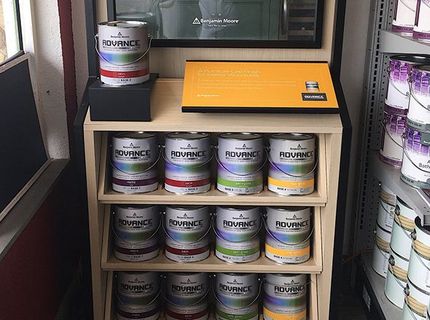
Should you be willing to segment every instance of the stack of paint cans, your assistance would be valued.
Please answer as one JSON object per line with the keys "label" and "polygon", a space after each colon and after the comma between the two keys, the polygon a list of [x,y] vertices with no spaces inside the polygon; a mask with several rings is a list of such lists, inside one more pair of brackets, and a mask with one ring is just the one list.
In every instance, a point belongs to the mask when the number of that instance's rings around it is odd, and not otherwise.
{"label": "stack of paint cans", "polygon": [[138,206],[113,205],[113,236],[114,240],[113,251],[115,256],[119,259],[127,261],[146,261],[156,257],[159,253],[159,238],[160,214],[159,207],[154,205]]}
{"label": "stack of paint cans", "polygon": [[158,144],[156,135],[152,133],[140,132],[124,132],[113,135],[112,142],[112,152],[111,156],[112,176],[112,190],[123,193],[142,193],[154,191],[158,188],[158,170],[156,167],[159,157]]}
{"label": "stack of paint cans", "polygon": [[263,139],[262,135],[249,133],[225,133],[218,136],[218,143],[217,158],[218,164],[217,189],[223,192],[236,195],[243,195],[259,193],[263,190],[263,168],[265,161],[265,155]]}
{"label": "stack of paint cans", "polygon": [[266,274],[264,283],[263,312],[264,320],[293,319],[298,319],[302,320],[307,319],[307,275],[301,274],[296,275],[282,274]]}
{"label": "stack of paint cans", "polygon": [[314,176],[316,167],[315,154],[315,136],[311,134],[290,133],[288,134],[275,134],[270,137],[269,166],[268,189],[276,193],[283,195],[304,195],[311,194],[314,190],[315,181]]}
{"label": "stack of paint cans", "polygon": [[412,235],[413,241],[408,272],[408,280],[405,304],[403,314],[403,319],[416,319],[425,320],[428,312],[428,306],[430,302],[430,233],[429,228],[424,226],[420,218],[416,216],[415,223],[415,229]]}
{"label": "stack of paint cans", "polygon": [[401,34],[405,36],[412,36],[414,28],[415,20],[416,16],[417,0],[395,0],[394,18],[392,26],[392,31]]}
{"label": "stack of paint cans", "polygon": [[312,213],[310,207],[289,207],[285,208],[273,207],[268,207],[266,215],[266,229],[265,252],[266,257],[277,263],[284,264],[294,264],[306,262],[310,257],[310,240],[312,228],[311,227],[312,223],[311,219]]}
{"label": "stack of paint cans", "polygon": [[404,288],[405,290],[408,281],[407,277],[409,266],[409,261],[411,252],[412,240],[412,234],[415,224],[415,219],[417,216],[414,210],[407,205],[404,201],[397,197],[397,203],[395,213],[390,246],[390,250],[391,254],[390,258],[385,287],[385,293],[388,299],[394,304],[400,308],[403,308],[405,299]]}
{"label": "stack of paint cans", "polygon": [[165,315],[167,320],[181,320],[185,319],[202,320],[208,319],[209,315],[209,305],[208,301],[209,285],[209,277],[207,273],[168,273],[166,281],[166,298]]}
{"label": "stack of paint cans", "polygon": [[166,136],[165,143],[165,190],[178,194],[190,194],[201,193],[209,191],[211,183],[210,178],[210,169],[211,151],[210,136],[206,133],[171,133]]}
{"label": "stack of paint cans", "polygon": [[413,37],[420,41],[426,42],[430,42],[430,0],[417,0],[417,5],[416,14],[415,25],[413,29]]}
{"label": "stack of paint cans", "polygon": [[116,316],[116,320],[129,320],[136,319],[155,320],[159,318],[160,314],[160,303],[159,299],[160,291],[160,275],[156,272],[116,272],[116,288],[115,292]]}
{"label": "stack of paint cans", "polygon": [[243,263],[255,261],[260,257],[260,246],[259,233],[261,225],[261,215],[260,208],[256,207],[217,207],[214,229],[216,237],[215,255],[220,259],[226,262],[237,263]]}
{"label": "stack of paint cans", "polygon": [[382,184],[379,199],[379,205],[377,221],[375,243],[373,251],[372,267],[377,273],[385,278],[387,274],[387,272],[390,254],[389,246],[391,239],[391,235],[394,216],[396,205],[396,196],[390,189],[383,185]]}
{"label": "stack of paint cans", "polygon": [[150,76],[149,69],[149,58],[148,54],[150,46],[150,39],[148,31],[148,25],[146,22],[132,21],[114,21],[99,23],[98,28],[98,37],[97,35],[98,44],[96,49],[99,56],[100,66],[100,75],[101,81],[105,84],[115,86],[133,85],[140,84],[148,80]]}
{"label": "stack of paint cans", "polygon": [[215,290],[214,294],[216,301],[215,315],[217,320],[245,319],[248,320],[258,320],[259,314],[259,304],[258,300],[260,292],[260,287],[258,278],[258,274],[217,273],[215,281]]}
{"label": "stack of paint cans", "polygon": [[201,261],[209,257],[210,251],[210,214],[209,207],[205,206],[175,207],[169,206],[166,207],[164,229],[166,235],[165,254],[167,258],[176,262],[180,262],[187,263]]}

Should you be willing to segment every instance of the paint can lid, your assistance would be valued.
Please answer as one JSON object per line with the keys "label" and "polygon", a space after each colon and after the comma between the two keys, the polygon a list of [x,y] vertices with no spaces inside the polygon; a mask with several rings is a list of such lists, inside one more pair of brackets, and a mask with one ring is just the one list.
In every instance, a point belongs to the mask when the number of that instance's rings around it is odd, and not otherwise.
{"label": "paint can lid", "polygon": [[277,133],[272,135],[271,134],[271,139],[280,140],[286,140],[299,141],[310,140],[315,138],[313,134],[304,133],[306,134],[300,133]]}
{"label": "paint can lid", "polygon": [[430,65],[418,65],[420,66],[415,66],[414,69],[428,73],[430,73]]}
{"label": "paint can lid", "polygon": [[391,56],[390,59],[391,61],[398,60],[396,61],[407,62],[413,64],[430,64],[430,55],[393,55],[395,56]]}
{"label": "paint can lid", "polygon": [[167,134],[166,138],[170,139],[179,140],[195,140],[204,139],[209,137],[209,134],[207,133],[195,132],[172,132]]}
{"label": "paint can lid", "polygon": [[241,140],[239,141],[248,140],[253,140],[262,139],[262,135],[257,133],[224,133],[219,135],[219,138],[233,140]]}
{"label": "paint can lid", "polygon": [[104,22],[99,23],[99,26],[104,26],[122,28],[146,28],[148,27],[148,23],[144,21],[129,21],[118,20],[114,21],[110,21]]}
{"label": "paint can lid", "polygon": [[114,135],[114,138],[117,139],[147,139],[152,138],[156,136],[156,134],[147,132],[140,131],[138,132],[121,132]]}

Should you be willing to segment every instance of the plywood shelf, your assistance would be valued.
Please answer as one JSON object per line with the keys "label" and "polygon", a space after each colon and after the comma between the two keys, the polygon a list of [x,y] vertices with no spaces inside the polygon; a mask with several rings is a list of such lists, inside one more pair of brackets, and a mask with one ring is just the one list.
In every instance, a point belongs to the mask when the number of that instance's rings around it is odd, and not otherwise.
{"label": "plywood shelf", "polygon": [[223,113],[210,114],[200,113],[185,113],[181,112],[181,102],[182,96],[183,80],[175,79],[158,79],[151,95],[151,107],[152,121],[148,122],[127,122],[105,121],[92,121],[88,112],[85,122],[85,129],[96,131],[156,131],[160,132],[183,131],[187,132],[192,131],[217,132],[248,132],[269,133],[286,132],[317,133],[342,133],[342,125],[339,116],[335,114],[321,114],[317,116],[308,114],[288,114],[254,113],[244,116],[243,113],[231,113],[227,114]]}
{"label": "plywood shelf", "polygon": [[278,264],[266,258],[263,251],[258,260],[248,263],[232,264],[234,263],[227,263],[217,258],[212,249],[209,257],[203,261],[192,263],[178,263],[170,260],[162,253],[157,257],[151,260],[143,262],[129,262],[120,260],[114,257],[112,252],[111,221],[110,209],[106,207],[106,212],[103,236],[103,243],[101,265],[102,269],[108,271],[151,271],[174,272],[179,270],[182,272],[227,272],[250,273],[305,273],[318,274],[322,272],[322,261],[321,232],[321,211],[316,207],[314,214],[314,232],[311,243],[311,258],[307,262],[299,264]]}

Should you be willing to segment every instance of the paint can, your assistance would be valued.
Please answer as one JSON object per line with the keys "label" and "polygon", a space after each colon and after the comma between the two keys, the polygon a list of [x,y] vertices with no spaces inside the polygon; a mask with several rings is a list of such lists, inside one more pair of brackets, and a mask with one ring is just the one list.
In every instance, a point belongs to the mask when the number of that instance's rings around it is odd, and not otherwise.
{"label": "paint can", "polygon": [[419,288],[413,283],[409,279],[407,285],[405,289],[405,304],[403,312],[403,320],[426,320],[427,307],[430,302],[430,291],[425,291]]}
{"label": "paint can", "polygon": [[258,274],[222,273],[217,273],[215,279],[215,299],[221,304],[229,308],[238,309],[248,307],[256,303],[259,296],[260,287],[258,278]]}
{"label": "paint can", "polygon": [[123,132],[115,135],[112,139],[112,153],[111,157],[112,173],[112,190],[123,193],[142,193],[154,191],[158,188],[158,171],[156,167],[158,161],[159,155],[157,139],[156,135],[152,133],[140,132]]}
{"label": "paint can", "polygon": [[392,232],[390,245],[392,250],[393,250],[400,256],[409,261],[412,242],[411,235],[412,230],[405,229],[401,224],[399,217],[395,214]]}
{"label": "paint can", "polygon": [[296,320],[305,320],[307,315],[307,276],[303,274],[296,275],[280,274],[267,274],[265,278],[264,287],[263,310],[263,316],[265,320],[293,319]]}
{"label": "paint can", "polygon": [[374,271],[380,275],[385,278],[387,274],[387,272],[389,261],[390,253],[383,250],[375,243],[373,251],[372,262],[372,267]]}
{"label": "paint can", "polygon": [[422,225],[421,220],[418,216],[415,221],[416,226],[414,232],[412,233],[413,243],[413,247],[411,252],[410,263],[408,274],[409,280],[413,283],[420,289],[424,291],[430,292],[430,233],[429,228]]}
{"label": "paint can", "polygon": [[96,50],[98,54],[100,63],[100,78],[103,83],[114,86],[133,85],[140,84],[148,80],[150,76],[149,69],[149,60],[150,38],[148,32],[148,25],[146,22],[132,21],[113,21],[98,23],[98,34],[96,37]]}
{"label": "paint can", "polygon": [[165,254],[167,258],[171,260],[176,262],[187,263],[202,261],[208,258],[210,254],[210,242],[209,235],[204,236],[201,240],[194,242],[177,242],[170,238],[167,233],[165,241]]}
{"label": "paint can", "polygon": [[417,0],[416,16],[415,25],[413,31],[413,37],[420,41],[426,42],[430,42],[430,0]]}
{"label": "paint can", "polygon": [[379,196],[380,199],[387,204],[394,207],[396,206],[396,197],[397,197],[395,193],[385,185],[383,184],[381,184],[381,188]]}
{"label": "paint can", "polygon": [[390,232],[392,231],[393,222],[394,218],[395,206],[393,206],[384,202],[385,201],[379,200],[377,223],[380,226],[384,229]]}
{"label": "paint can", "polygon": [[311,208],[307,207],[290,207],[286,208],[268,207],[266,217],[266,231],[265,254],[268,259],[278,263],[302,263],[310,259],[310,237],[312,232],[311,227]]}
{"label": "paint can", "polygon": [[407,124],[411,127],[419,131],[426,132],[430,132],[430,65],[419,65],[421,66],[416,66],[412,69],[411,82],[409,111],[407,117]]}
{"label": "paint can", "polygon": [[384,112],[384,120],[383,124],[384,132],[380,150],[379,152],[379,156],[382,161],[396,168],[400,168],[402,163],[403,153],[403,136],[405,132],[406,126],[406,117],[401,115],[391,114],[393,107],[388,112]]}
{"label": "paint can", "polygon": [[385,295],[389,301],[399,308],[403,309],[405,299],[405,295],[404,291],[407,283],[397,278],[394,274],[392,269],[390,265],[388,267],[384,290]]}
{"label": "paint can", "polygon": [[178,194],[193,194],[206,192],[210,190],[210,168],[211,152],[210,137],[208,133],[185,132],[174,132],[167,135],[165,141],[165,190]]}
{"label": "paint can", "polygon": [[263,191],[263,179],[264,153],[263,137],[259,134],[247,133],[223,133],[218,138],[217,160],[218,164],[217,189],[220,191],[231,194],[254,194]]}
{"label": "paint can", "polygon": [[304,195],[311,194],[314,190],[315,181],[314,176],[316,167],[315,154],[315,136],[311,134],[289,133],[273,134],[270,139],[269,164],[268,189],[280,195]]}
{"label": "paint can", "polygon": [[202,272],[198,273],[167,273],[166,278],[166,300],[170,303],[179,306],[186,306],[197,305],[206,299],[209,289],[209,277],[207,273]]}
{"label": "paint can", "polygon": [[401,170],[401,180],[413,187],[423,189],[430,189],[430,133],[424,133],[407,126],[404,147],[404,155]]}
{"label": "paint can", "polygon": [[116,272],[116,316],[118,320],[127,320],[136,319],[155,320],[159,318],[160,312],[159,304],[160,284],[160,275],[156,272]]}
{"label": "paint can", "polygon": [[237,263],[244,263],[251,262],[257,260],[260,256],[260,243],[259,238],[255,236],[249,239],[244,241],[238,242],[229,241],[224,239],[218,235],[216,235],[216,240],[215,255],[221,260],[226,262]]}
{"label": "paint can", "polygon": [[401,34],[405,36],[412,36],[415,19],[416,14],[417,0],[396,0],[395,2],[394,15],[394,19],[392,25],[392,31]]}
{"label": "paint can", "polygon": [[389,83],[387,91],[387,98],[386,96],[384,111],[390,114],[396,114],[402,116],[406,116],[409,107],[410,89],[410,79],[412,72],[412,68],[416,65],[429,63],[429,59],[428,56],[400,55],[395,55],[390,57],[390,61],[388,69],[389,75]]}
{"label": "paint can", "polygon": [[166,207],[165,220],[165,229],[171,239],[177,242],[188,243],[196,242],[202,239],[207,234],[210,227],[210,214],[209,207],[205,206],[193,206],[185,207],[169,206]]}
{"label": "paint can", "polygon": [[259,232],[261,225],[261,215],[259,207],[226,207],[218,206],[216,209],[215,227],[218,235],[228,241],[236,242],[245,241],[251,239]]}
{"label": "paint can", "polygon": [[116,258],[126,261],[146,261],[158,256],[160,249],[158,232],[160,224],[160,216],[159,207],[154,205],[138,205],[134,206],[120,205],[113,205],[113,222],[114,245],[113,251]]}

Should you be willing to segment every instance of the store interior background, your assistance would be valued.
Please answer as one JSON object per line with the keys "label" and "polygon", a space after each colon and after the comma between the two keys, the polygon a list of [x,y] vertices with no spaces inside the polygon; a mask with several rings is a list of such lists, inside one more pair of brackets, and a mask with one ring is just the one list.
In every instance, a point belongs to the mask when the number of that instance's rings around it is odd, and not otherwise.
{"label": "store interior background", "polygon": [[[42,206],[5,254],[0,254],[0,301],[8,301],[8,304],[0,303],[0,319],[72,319],[76,319],[85,305],[71,310],[67,302],[79,297],[83,302],[87,297],[85,289],[70,290],[86,279],[82,272],[88,262],[85,256],[88,250],[87,223],[81,197],[83,189],[81,188],[83,171],[78,176],[75,170],[79,170],[79,164],[72,162]],[[62,0],[34,0],[33,5],[34,19],[32,25],[36,40],[26,39],[24,27],[24,41],[29,52],[35,52],[32,67],[33,85],[40,112],[43,132],[50,157],[56,159],[75,158],[76,151],[73,147],[73,121],[84,92],[88,76],[87,44],[84,1]],[[341,74],[341,80],[347,102],[353,130],[351,149],[348,188],[341,188],[341,192],[347,192],[347,209],[345,215],[343,250],[345,261],[350,261],[354,239],[358,185],[358,176],[361,142],[360,122],[364,111],[363,92],[368,67],[366,62],[369,22],[375,1],[367,0],[347,0],[346,9]],[[350,315],[348,304],[344,304],[345,312]],[[161,74],[161,76],[177,76],[177,74]],[[26,306],[22,305],[25,300]]]}

